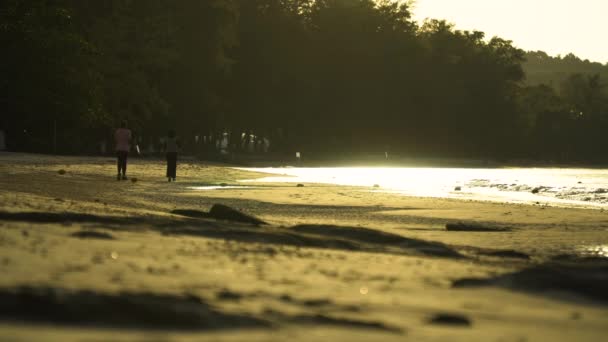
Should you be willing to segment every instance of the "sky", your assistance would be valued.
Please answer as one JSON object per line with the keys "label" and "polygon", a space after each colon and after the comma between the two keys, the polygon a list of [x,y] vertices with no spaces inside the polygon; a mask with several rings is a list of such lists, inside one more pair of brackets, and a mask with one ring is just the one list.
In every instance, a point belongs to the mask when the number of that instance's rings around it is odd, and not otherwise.
{"label": "sky", "polygon": [[542,50],[551,55],[565,55],[571,52],[581,58],[604,64],[608,63],[608,0],[415,0],[414,17],[418,22],[428,18],[445,19],[454,24],[457,29],[466,30],[476,30],[485,32],[487,39],[496,36],[513,41],[514,45],[525,50]]}

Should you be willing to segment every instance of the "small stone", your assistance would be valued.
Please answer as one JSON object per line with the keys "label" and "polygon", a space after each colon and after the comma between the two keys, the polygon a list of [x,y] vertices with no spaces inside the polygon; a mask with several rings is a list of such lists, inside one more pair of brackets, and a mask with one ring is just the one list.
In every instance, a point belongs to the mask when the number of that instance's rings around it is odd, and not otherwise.
{"label": "small stone", "polygon": [[295,186],[300,187],[304,187],[304,184],[299,183]]}
{"label": "small stone", "polygon": [[76,238],[85,239],[93,239],[110,240],[114,240],[115,238],[110,234],[104,232],[94,231],[85,230],[81,231],[75,232],[69,235]]}
{"label": "small stone", "polygon": [[457,314],[444,313],[440,313],[435,315],[429,319],[429,323],[436,324],[448,325],[465,326],[471,326],[471,320],[467,317],[463,315]]}
{"label": "small stone", "polygon": [[216,297],[221,300],[240,300],[242,297],[242,295],[231,291],[226,289],[224,289],[222,290],[216,294]]}
{"label": "small stone", "polygon": [[63,169],[59,169],[61,170],[58,170],[58,174],[61,175],[65,175],[66,173],[67,172]]}
{"label": "small stone", "polygon": [[135,183],[139,180],[135,177],[133,177],[130,179],[132,183]]}
{"label": "small stone", "polygon": [[461,191],[461,187],[460,186],[456,186],[454,189],[454,191]]}

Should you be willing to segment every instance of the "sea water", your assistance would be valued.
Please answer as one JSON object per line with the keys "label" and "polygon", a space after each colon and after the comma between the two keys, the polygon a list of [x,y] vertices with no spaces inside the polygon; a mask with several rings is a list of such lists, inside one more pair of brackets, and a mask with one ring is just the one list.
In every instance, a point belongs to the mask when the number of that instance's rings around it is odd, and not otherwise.
{"label": "sea water", "polygon": [[467,199],[489,201],[515,203],[542,204],[570,207],[608,208],[608,169],[556,168],[460,168],[418,167],[324,167],[312,168],[286,167],[284,168],[243,168],[247,170],[272,174],[267,177],[243,182],[317,183],[369,187],[366,191],[381,191],[412,196]]}

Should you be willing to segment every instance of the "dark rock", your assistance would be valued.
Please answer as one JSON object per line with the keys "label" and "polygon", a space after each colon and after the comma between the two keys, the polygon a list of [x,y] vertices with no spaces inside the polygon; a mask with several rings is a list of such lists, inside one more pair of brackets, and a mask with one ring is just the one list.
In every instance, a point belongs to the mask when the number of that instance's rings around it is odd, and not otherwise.
{"label": "dark rock", "polygon": [[95,239],[110,240],[114,240],[115,238],[111,235],[107,233],[95,231],[90,231],[85,230],[76,232],[70,234],[70,236],[83,239]]}
{"label": "dark rock", "polygon": [[298,187],[304,187],[304,184],[298,183],[300,184],[295,185]]}
{"label": "dark rock", "polygon": [[501,257],[512,258],[526,259],[526,260],[530,259],[530,255],[520,252],[519,252],[512,250],[500,250],[496,251],[490,251],[482,252],[481,254],[489,256]]}
{"label": "dark rock", "polygon": [[65,175],[66,173],[67,172],[63,169],[59,169],[61,170],[58,170],[58,174],[61,175]]}
{"label": "dark rock", "polygon": [[454,189],[454,191],[460,191],[463,189],[459,186],[456,186]]}
{"label": "dark rock", "polygon": [[209,216],[216,219],[238,222],[247,223],[257,225],[263,225],[267,223],[255,217],[241,212],[225,205],[219,204],[214,204],[209,212]]}
{"label": "dark rock", "polygon": [[239,300],[243,297],[241,294],[233,292],[229,290],[225,289],[223,289],[216,294],[216,298],[222,300],[231,300],[235,301]]}
{"label": "dark rock", "polygon": [[434,324],[450,325],[463,326],[471,326],[471,320],[467,317],[463,315],[457,314],[444,313],[440,313],[435,315],[429,319],[429,323]]}
{"label": "dark rock", "polygon": [[139,180],[135,177],[134,177],[130,178],[130,179],[132,183],[135,183]]}
{"label": "dark rock", "polygon": [[503,232],[512,230],[506,227],[487,226],[474,223],[470,223],[459,222],[455,223],[450,223],[446,224],[446,231],[457,231],[478,232]]}
{"label": "dark rock", "polygon": [[378,330],[395,333],[404,333],[403,329],[385,324],[381,322],[373,321],[363,321],[341,317],[333,317],[323,314],[307,315],[303,314],[287,318],[295,323],[306,324],[312,324],[315,326],[329,325],[327,326],[336,326],[348,328],[353,328]]}
{"label": "dark rock", "polygon": [[328,306],[333,304],[330,300],[326,299],[311,299],[307,300],[304,300],[302,303],[303,305],[311,307],[315,307]]}
{"label": "dark rock", "polygon": [[289,295],[287,294],[283,294],[278,298],[282,301],[287,302],[293,302],[293,298]]}
{"label": "dark rock", "polygon": [[537,188],[533,188],[531,191],[531,193],[536,194],[540,192],[543,188],[544,187],[535,187]]}

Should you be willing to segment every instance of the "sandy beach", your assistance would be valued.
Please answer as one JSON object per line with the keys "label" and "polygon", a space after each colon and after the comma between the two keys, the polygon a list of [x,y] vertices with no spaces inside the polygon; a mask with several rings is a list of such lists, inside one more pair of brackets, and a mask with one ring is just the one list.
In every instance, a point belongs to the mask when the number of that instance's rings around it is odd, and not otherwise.
{"label": "sandy beach", "polygon": [[[229,187],[243,180],[266,176],[217,164],[191,160],[179,162],[176,183],[166,182],[163,160],[130,159],[128,181],[116,181],[114,157],[69,157],[0,153],[0,340],[5,341],[276,341],[295,340],[318,341],[600,341],[608,336],[608,214],[603,210],[411,197],[374,191],[370,188],[309,184],[256,183],[249,187]],[[267,223],[252,224],[214,214],[213,205],[225,205]],[[219,185],[215,190],[192,190],[205,185]],[[445,225],[456,225],[461,230],[447,231]]]}

